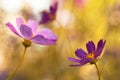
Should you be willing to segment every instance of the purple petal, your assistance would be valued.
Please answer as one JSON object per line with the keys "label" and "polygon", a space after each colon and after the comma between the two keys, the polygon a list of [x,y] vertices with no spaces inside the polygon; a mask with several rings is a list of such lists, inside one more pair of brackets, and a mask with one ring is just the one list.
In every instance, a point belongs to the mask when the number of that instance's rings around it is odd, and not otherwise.
{"label": "purple petal", "polygon": [[20,31],[21,33],[24,37],[25,38],[31,38],[32,36],[32,31],[30,27],[29,29],[29,27],[25,25],[21,25],[20,27]]}
{"label": "purple petal", "polygon": [[69,66],[72,66],[70,67],[82,66],[81,64],[73,64]]}
{"label": "purple petal", "polygon": [[16,18],[16,22],[19,29],[20,27],[23,23],[23,22],[22,18]]}
{"label": "purple petal", "polygon": [[47,28],[43,28],[45,29],[41,29],[38,34],[43,35],[41,36],[45,36],[43,37],[50,40],[57,40],[57,36],[49,29]]}
{"label": "purple petal", "polygon": [[96,52],[95,53],[95,59],[96,57],[97,59],[98,55],[99,57],[102,52],[106,42],[106,40],[104,41],[101,39],[98,43]]}
{"label": "purple petal", "polygon": [[14,33],[20,37],[21,37],[21,36],[14,27],[9,21],[7,24],[6,22],[6,26]]}
{"label": "purple petal", "polygon": [[32,20],[28,20],[27,24],[26,25],[32,29],[32,32],[35,36],[36,32],[38,26],[38,23],[36,21]]}
{"label": "purple petal", "polygon": [[69,57],[68,59],[74,62],[78,62],[79,64],[80,61],[81,60]]}
{"label": "purple petal", "polygon": [[50,7],[50,12],[53,14],[55,14],[57,10],[58,3],[56,2],[51,6]]}
{"label": "purple petal", "polygon": [[0,71],[0,80],[6,80],[6,79],[8,75],[6,71]]}
{"label": "purple petal", "polygon": [[82,59],[80,62],[81,66],[91,62],[93,60],[91,59],[85,58],[87,59]]}
{"label": "purple petal", "polygon": [[93,42],[94,41],[89,41],[86,45],[86,46],[88,53],[96,52],[95,51],[95,46]]}
{"label": "purple petal", "polygon": [[102,39],[100,40],[99,41],[97,45],[97,49],[99,49],[103,44],[103,40]]}
{"label": "purple petal", "polygon": [[56,42],[56,40],[50,40],[46,38],[45,38],[41,35],[36,35],[35,37],[31,38],[31,42],[32,41],[35,43],[45,45],[49,45],[57,43]]}
{"label": "purple petal", "polygon": [[91,59],[83,59],[79,61],[79,64],[73,64],[69,66],[82,66],[86,64],[91,62],[93,60]]}
{"label": "purple petal", "polygon": [[86,52],[82,49],[77,49],[75,52],[76,56],[82,59],[85,58],[86,54]]}
{"label": "purple petal", "polygon": [[49,16],[51,14],[45,11],[44,10],[41,14],[41,21],[38,23],[43,24],[45,24],[49,22],[51,20]]}

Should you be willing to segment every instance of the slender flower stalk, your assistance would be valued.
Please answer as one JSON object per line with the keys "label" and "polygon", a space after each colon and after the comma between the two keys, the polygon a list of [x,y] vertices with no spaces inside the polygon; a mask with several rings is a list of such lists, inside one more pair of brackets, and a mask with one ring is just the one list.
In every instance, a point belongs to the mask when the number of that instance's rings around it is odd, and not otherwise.
{"label": "slender flower stalk", "polygon": [[23,54],[20,60],[16,66],[15,70],[8,76],[6,80],[11,80],[13,78],[11,77],[15,77],[14,76],[18,70],[22,63],[24,59],[27,48],[31,46],[31,42],[27,40],[25,40],[23,41],[23,45],[25,48]]}
{"label": "slender flower stalk", "polygon": [[24,59],[27,47],[25,47],[23,54],[21,58],[15,68],[13,72],[11,73],[10,74],[7,78],[6,80],[11,80],[14,76],[18,70],[22,63]]}
{"label": "slender flower stalk", "polygon": [[100,74],[97,64],[95,62],[96,71],[97,69],[98,79],[101,80]]}

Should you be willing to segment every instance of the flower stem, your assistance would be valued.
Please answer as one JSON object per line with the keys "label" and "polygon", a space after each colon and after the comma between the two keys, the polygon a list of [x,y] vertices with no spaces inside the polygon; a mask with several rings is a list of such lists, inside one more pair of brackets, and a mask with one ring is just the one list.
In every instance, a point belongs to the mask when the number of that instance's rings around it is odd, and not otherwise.
{"label": "flower stem", "polygon": [[8,76],[6,80],[11,80],[14,75],[15,75],[22,63],[26,52],[27,47],[25,47],[24,52],[20,60],[19,61],[19,62],[16,66],[13,72]]}
{"label": "flower stem", "polygon": [[97,64],[95,62],[95,65],[97,72],[99,80],[101,80],[100,74]]}

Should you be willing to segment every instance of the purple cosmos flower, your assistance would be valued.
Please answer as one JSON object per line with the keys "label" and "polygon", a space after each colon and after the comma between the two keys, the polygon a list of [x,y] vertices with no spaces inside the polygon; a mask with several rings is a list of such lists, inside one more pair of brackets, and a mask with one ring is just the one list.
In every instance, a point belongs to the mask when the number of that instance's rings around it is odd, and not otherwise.
{"label": "purple cosmos flower", "polygon": [[41,12],[41,21],[38,23],[42,24],[45,24],[51,21],[55,20],[56,16],[57,6],[58,8],[58,3],[56,1],[54,4],[50,6],[49,10],[51,11],[47,12],[49,11],[45,11]]}
{"label": "purple cosmos flower", "polygon": [[75,51],[75,55],[80,59],[71,58],[67,58],[70,60],[79,64],[74,64],[69,66],[81,66],[86,64],[89,63],[93,64],[96,63],[97,59],[98,61],[98,58],[101,54],[105,45],[106,41],[105,39],[104,42],[101,38],[101,41],[100,39],[97,45],[97,47],[95,47],[95,43],[94,45],[93,41],[89,41],[86,45],[87,51],[86,53],[83,49],[78,49]]}
{"label": "purple cosmos flower", "polygon": [[5,71],[0,71],[0,80],[6,80],[7,74]]}
{"label": "purple cosmos flower", "polygon": [[25,25],[23,22],[22,18],[17,18],[16,20],[18,31],[10,22],[6,23],[6,25],[11,31],[17,35],[22,38],[29,43],[29,42],[33,42],[38,44],[47,45],[55,44],[57,39],[56,35],[54,34],[53,34],[51,30],[47,28],[42,29],[39,31],[37,31],[38,23],[36,21],[32,20],[28,20],[28,21]]}

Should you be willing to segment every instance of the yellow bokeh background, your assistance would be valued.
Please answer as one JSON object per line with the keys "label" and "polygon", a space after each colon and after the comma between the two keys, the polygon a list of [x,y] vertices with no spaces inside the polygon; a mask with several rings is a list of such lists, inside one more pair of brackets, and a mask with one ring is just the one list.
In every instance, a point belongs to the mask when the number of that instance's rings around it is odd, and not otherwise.
{"label": "yellow bokeh background", "polygon": [[[87,64],[83,66],[75,67],[71,67],[68,65],[72,64],[74,63],[70,61],[69,62],[68,57],[76,57],[75,55],[75,51],[77,48],[81,48],[85,50],[86,52],[86,43],[91,40],[94,41],[94,42],[97,47],[97,42],[101,39],[102,39],[106,40],[106,44],[102,55],[97,63],[100,71],[102,80],[120,80],[120,76],[119,78],[120,72],[120,57],[119,59],[120,53],[120,1],[118,0],[82,0],[82,3],[75,4],[77,0],[46,0],[42,2],[41,1],[43,0],[34,0],[29,3],[29,0],[24,0],[26,1],[21,0],[20,3],[16,3],[20,5],[18,9],[15,4],[15,3],[10,5],[5,4],[10,1],[10,0],[4,0],[7,1],[2,0],[0,0],[0,55],[0,80],[4,79],[13,71],[15,67],[22,55],[24,48],[22,44],[22,39],[18,37],[9,30],[5,25],[5,23],[9,21],[15,25],[16,25],[15,21],[16,17],[21,17],[23,18],[25,22],[29,19],[34,19],[39,22],[40,18],[39,13],[44,10],[49,10],[49,7],[52,2],[53,1],[58,1],[59,7],[58,5],[58,10],[56,16],[56,20],[52,21],[51,22],[47,24],[39,25],[39,28],[49,28],[58,36],[58,40],[56,44],[56,45],[47,46],[35,44],[33,43],[30,48],[28,48],[23,62],[16,74],[14,75],[13,80],[98,80],[97,72],[94,65]],[[15,2],[14,0],[11,0],[11,1]],[[35,4],[37,5],[31,5],[33,4],[31,3]],[[16,11],[12,10],[16,9]],[[10,9],[6,8],[9,7]]]}

